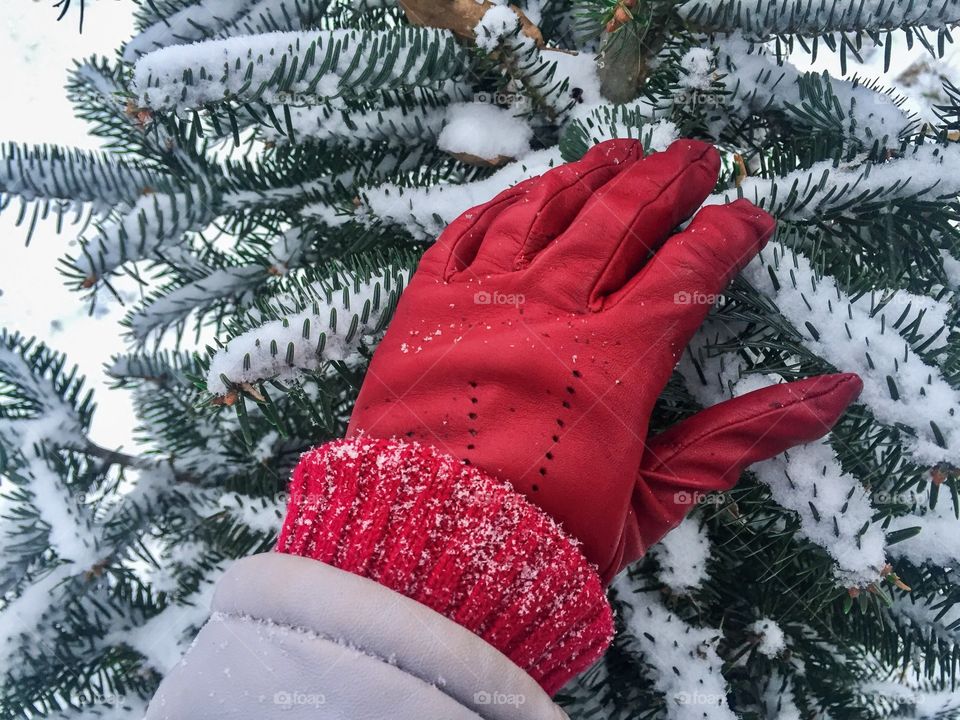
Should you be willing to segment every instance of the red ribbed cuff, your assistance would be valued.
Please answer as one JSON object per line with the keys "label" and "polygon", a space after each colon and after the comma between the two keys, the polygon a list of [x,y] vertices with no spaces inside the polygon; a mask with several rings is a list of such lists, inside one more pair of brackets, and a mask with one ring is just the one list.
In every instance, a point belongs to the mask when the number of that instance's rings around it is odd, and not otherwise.
{"label": "red ribbed cuff", "polygon": [[293,474],[287,515],[276,548],[279,552],[309,557],[374,580],[433,609],[483,638],[532,676],[550,695],[601,657],[613,638],[613,618],[600,578],[573,540],[547,515],[504,482],[431,447],[402,440],[358,437],[329,443],[305,453]]}

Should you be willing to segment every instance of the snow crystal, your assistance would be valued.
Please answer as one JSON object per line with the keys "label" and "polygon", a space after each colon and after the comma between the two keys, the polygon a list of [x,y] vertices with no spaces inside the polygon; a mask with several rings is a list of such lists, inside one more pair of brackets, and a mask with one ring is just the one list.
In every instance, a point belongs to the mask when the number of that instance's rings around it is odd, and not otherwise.
{"label": "snow crystal", "polygon": [[958,259],[945,250],[941,250],[942,265],[943,269],[951,288],[960,290],[960,259]]}
{"label": "snow crystal", "polygon": [[669,611],[661,602],[655,593],[634,593],[626,575],[621,575],[614,584],[619,596],[628,603],[624,609],[626,629],[635,645],[650,666],[656,688],[665,695],[668,717],[672,720],[736,720],[727,702],[727,683],[721,672],[723,662],[716,652],[716,646],[721,636],[720,630],[692,626]]}
{"label": "snow crystal", "polygon": [[250,497],[239,493],[225,493],[219,500],[219,509],[226,512],[229,516],[256,532],[266,535],[276,533],[282,523],[286,510],[286,499],[282,495],[272,499]]}
{"label": "snow crystal", "polygon": [[[272,320],[234,337],[212,356],[206,380],[208,391],[217,394],[226,394],[230,388],[224,384],[224,376],[231,384],[250,383],[272,378],[296,382],[304,373],[317,370],[327,361],[338,360],[350,363],[358,361],[361,344],[370,342],[384,312],[388,309],[387,294],[383,289],[387,281],[385,276],[375,276],[371,280],[361,283],[356,291],[351,284],[347,291],[333,291],[328,299],[316,301],[311,308],[279,320]],[[358,318],[369,301],[370,309],[365,322],[359,322],[349,341],[350,319],[355,314]],[[329,327],[334,312],[338,315],[336,328]],[[373,301],[380,288],[380,305],[374,308]],[[406,271],[397,274],[402,284],[406,284]],[[325,334],[322,352],[318,351],[321,333]],[[310,331],[305,338],[304,327],[308,322]],[[397,279],[393,278],[391,286],[396,287]]]}
{"label": "snow crystal", "polygon": [[474,102],[454,104],[448,108],[446,123],[437,141],[438,148],[451,153],[464,153],[489,160],[493,160],[499,157],[516,158],[526,154],[529,150],[533,132],[529,124],[509,110],[492,104]]}
{"label": "snow crystal", "polygon": [[786,649],[786,641],[784,632],[774,620],[767,618],[761,618],[750,625],[746,630],[758,636],[759,640],[757,646],[757,650],[762,654],[769,657],[774,657]]}
{"label": "snow crystal", "polygon": [[506,5],[493,5],[486,12],[474,29],[477,47],[487,52],[491,52],[495,50],[503,37],[511,34],[516,31],[520,23],[519,15]]}
{"label": "snow crystal", "polygon": [[694,47],[686,52],[680,61],[680,67],[685,70],[686,74],[681,76],[679,84],[683,87],[691,89],[705,89],[710,87],[712,83],[712,75],[714,68],[714,52],[711,48],[703,47]]}
{"label": "snow crystal", "polygon": [[649,135],[644,134],[644,145],[646,150],[651,151],[663,151],[679,137],[679,130],[675,123],[665,119],[660,119],[644,127],[644,132],[648,131]]}
{"label": "snow crystal", "polygon": [[707,577],[707,563],[710,553],[710,545],[705,528],[701,528],[697,518],[689,516],[655,545],[649,551],[657,560],[660,566],[658,578],[675,593],[684,594],[700,586]]}
{"label": "snow crystal", "polygon": [[[864,585],[877,580],[885,563],[885,534],[880,526],[872,523],[873,510],[868,493],[856,478],[843,471],[830,444],[824,440],[791,449],[787,454],[750,466],[758,479],[768,485],[775,501],[780,505],[797,513],[801,522],[800,534],[825,549],[836,562],[835,574],[846,585]],[[860,530],[865,525],[869,525],[861,536]]]}
{"label": "snow crystal", "polygon": [[[772,261],[759,255],[744,269],[744,276],[763,294],[775,301],[780,310],[804,336],[804,345],[842,371],[858,373],[865,384],[859,401],[867,405],[881,422],[911,427],[916,436],[908,438],[907,445],[918,462],[931,465],[956,458],[960,448],[960,415],[955,411],[960,404],[960,391],[954,389],[936,368],[925,363],[890,325],[883,312],[873,315],[869,296],[852,302],[840,288],[836,280],[828,276],[818,277],[806,257],[789,252],[780,244],[771,244]],[[942,447],[931,423],[936,423],[944,442]],[[779,287],[775,287],[771,275],[776,277]]]}
{"label": "snow crystal", "polygon": [[929,492],[916,492],[913,512],[893,519],[888,528],[888,532],[916,527],[922,527],[921,532],[891,545],[888,552],[893,556],[906,559],[918,566],[928,562],[941,567],[956,567],[960,554],[960,521],[954,513],[953,504],[949,497],[950,492],[944,489],[941,492],[935,507],[930,509]]}

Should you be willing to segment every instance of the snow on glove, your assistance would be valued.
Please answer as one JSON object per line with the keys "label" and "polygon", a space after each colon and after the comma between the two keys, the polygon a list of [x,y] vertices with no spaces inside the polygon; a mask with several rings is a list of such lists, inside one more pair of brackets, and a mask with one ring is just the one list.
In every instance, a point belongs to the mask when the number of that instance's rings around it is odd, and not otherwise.
{"label": "snow on glove", "polygon": [[860,389],[854,375],[827,376],[768,388],[711,408],[652,439],[647,438],[649,415],[683,349],[711,307],[688,299],[714,297],[760,249],[774,230],[774,219],[746,201],[701,209],[682,233],[673,230],[701,205],[716,183],[720,156],[707,144],[684,140],[646,158],[636,141],[614,140],[595,146],[580,160],[519,184],[457,218],[425,254],[371,363],[352,416],[349,439],[308,452],[294,473],[288,513],[277,551],[314,558],[370,579],[422,603],[480,636],[551,693],[601,655],[612,634],[612,619],[601,585],[683,519],[694,493],[731,487],[746,465],[825,434]]}
{"label": "snow on glove", "polygon": [[701,209],[682,233],[673,230],[701,205],[716,183],[720,159],[714,147],[685,139],[645,158],[636,141],[612,140],[594,147],[580,162],[558,168],[461,215],[426,253],[371,364],[351,418],[350,433],[416,438],[507,480],[583,543],[584,552],[607,580],[684,518],[693,492],[731,488],[745,466],[824,435],[861,389],[855,375],[824,376],[764,389],[717,406],[648,441],[649,415],[686,345],[732,277],[762,248],[774,230],[774,218],[745,200]]}

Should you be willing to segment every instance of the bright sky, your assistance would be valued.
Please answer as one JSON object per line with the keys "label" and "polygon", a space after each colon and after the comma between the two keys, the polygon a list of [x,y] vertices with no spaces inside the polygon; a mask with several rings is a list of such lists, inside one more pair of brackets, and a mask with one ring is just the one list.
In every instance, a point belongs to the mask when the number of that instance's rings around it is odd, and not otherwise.
{"label": "bright sky", "polygon": [[[5,68],[3,109],[0,113],[0,141],[34,144],[50,143],[87,148],[97,147],[95,139],[87,135],[85,123],[75,118],[63,88],[72,59],[111,54],[132,32],[132,3],[127,0],[88,0],[83,34],[78,33],[78,5],[58,24],[52,0],[7,0],[0,16],[0,67]],[[103,385],[102,364],[123,348],[116,322],[124,313],[114,302],[107,316],[90,318],[79,294],[67,290],[56,268],[57,259],[71,248],[76,235],[67,228],[58,236],[52,222],[39,226],[29,247],[24,246],[26,231],[14,225],[19,203],[15,200],[0,216],[0,242],[3,248],[0,277],[0,326],[42,339],[56,349],[66,352],[71,362],[77,363],[96,388]],[[128,442],[134,422],[127,392],[102,390],[96,393],[98,408],[92,433],[96,441],[113,446]]]}

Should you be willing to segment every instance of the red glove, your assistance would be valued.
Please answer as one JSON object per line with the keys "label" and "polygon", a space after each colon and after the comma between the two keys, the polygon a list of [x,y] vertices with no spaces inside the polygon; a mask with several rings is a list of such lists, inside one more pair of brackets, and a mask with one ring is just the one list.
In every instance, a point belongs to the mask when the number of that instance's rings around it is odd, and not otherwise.
{"label": "red glove", "polygon": [[774,219],[745,200],[701,209],[682,233],[672,231],[702,204],[716,183],[720,160],[715,148],[685,139],[643,159],[639,142],[614,139],[592,148],[581,160],[520,184],[456,219],[424,256],[371,363],[351,419],[350,434],[412,438],[434,446],[509,482],[583,543],[583,552],[608,580],[684,518],[694,492],[729,489],[747,465],[824,435],[862,388],[856,375],[832,375],[766,388],[704,411],[648,441],[649,414],[687,343],[729,281],[763,246],[774,230]]}

